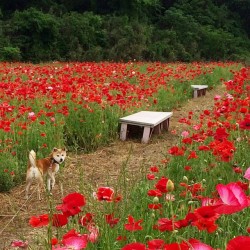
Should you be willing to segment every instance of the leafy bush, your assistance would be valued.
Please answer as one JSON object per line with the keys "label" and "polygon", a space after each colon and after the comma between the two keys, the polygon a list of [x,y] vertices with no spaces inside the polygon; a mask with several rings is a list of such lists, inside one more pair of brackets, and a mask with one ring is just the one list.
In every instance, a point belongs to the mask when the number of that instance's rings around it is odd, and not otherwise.
{"label": "leafy bush", "polygon": [[1,51],[2,59],[1,57],[2,61],[20,61],[21,59],[21,52],[19,48],[15,47],[3,47],[3,49]]}

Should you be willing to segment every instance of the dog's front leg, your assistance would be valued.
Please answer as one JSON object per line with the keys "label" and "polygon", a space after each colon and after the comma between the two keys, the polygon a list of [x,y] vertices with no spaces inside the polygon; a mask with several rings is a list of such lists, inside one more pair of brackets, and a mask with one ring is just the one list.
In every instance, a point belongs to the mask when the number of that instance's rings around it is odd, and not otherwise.
{"label": "dog's front leg", "polygon": [[51,178],[49,174],[47,177],[47,189],[49,193],[51,190]]}
{"label": "dog's front leg", "polygon": [[51,179],[51,184],[52,190],[54,188],[55,184],[55,176],[52,172]]}

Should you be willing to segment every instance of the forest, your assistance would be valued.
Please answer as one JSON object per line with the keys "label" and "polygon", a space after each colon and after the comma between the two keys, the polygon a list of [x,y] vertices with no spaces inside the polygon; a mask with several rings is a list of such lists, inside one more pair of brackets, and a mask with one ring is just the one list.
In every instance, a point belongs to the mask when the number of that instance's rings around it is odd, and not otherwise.
{"label": "forest", "polygon": [[0,61],[16,61],[37,63],[53,61],[93,61],[97,62],[102,61],[126,62],[131,61],[155,61],[168,62],[181,61],[185,62],[198,61],[239,61],[249,63],[250,53],[250,43],[249,39],[250,31],[250,0],[244,0],[134,0],[42,0],[38,1],[34,0],[1,0],[0,5]]}

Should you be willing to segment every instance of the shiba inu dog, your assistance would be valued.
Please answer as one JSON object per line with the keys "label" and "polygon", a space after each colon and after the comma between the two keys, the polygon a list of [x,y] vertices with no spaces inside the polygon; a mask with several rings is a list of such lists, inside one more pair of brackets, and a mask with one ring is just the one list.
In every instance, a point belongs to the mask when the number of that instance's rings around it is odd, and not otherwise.
{"label": "shiba inu dog", "polygon": [[28,199],[29,195],[29,190],[33,180],[37,181],[38,185],[37,190],[38,188],[38,199],[41,200],[41,188],[44,188],[44,176],[48,177],[47,178],[47,189],[50,193],[53,188],[55,184],[55,175],[59,170],[59,165],[65,161],[66,155],[66,149],[64,148],[62,149],[54,148],[48,157],[40,159],[36,159],[36,154],[34,150],[29,151],[29,160],[27,169],[26,180],[26,199]]}

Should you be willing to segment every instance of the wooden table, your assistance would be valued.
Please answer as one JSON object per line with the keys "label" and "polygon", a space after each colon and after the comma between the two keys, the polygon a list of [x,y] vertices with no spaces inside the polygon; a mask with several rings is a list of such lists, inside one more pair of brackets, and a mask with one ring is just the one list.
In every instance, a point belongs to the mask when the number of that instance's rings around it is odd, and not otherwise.
{"label": "wooden table", "polygon": [[120,139],[124,141],[125,141],[127,137],[127,132],[128,125],[133,125],[137,126],[144,127],[143,132],[141,143],[148,143],[151,136],[152,132],[159,134],[161,133],[163,129],[168,131],[169,125],[169,121],[170,117],[174,114],[171,112],[165,112],[145,111],[141,111],[139,112],[119,119],[120,124],[121,122]]}

